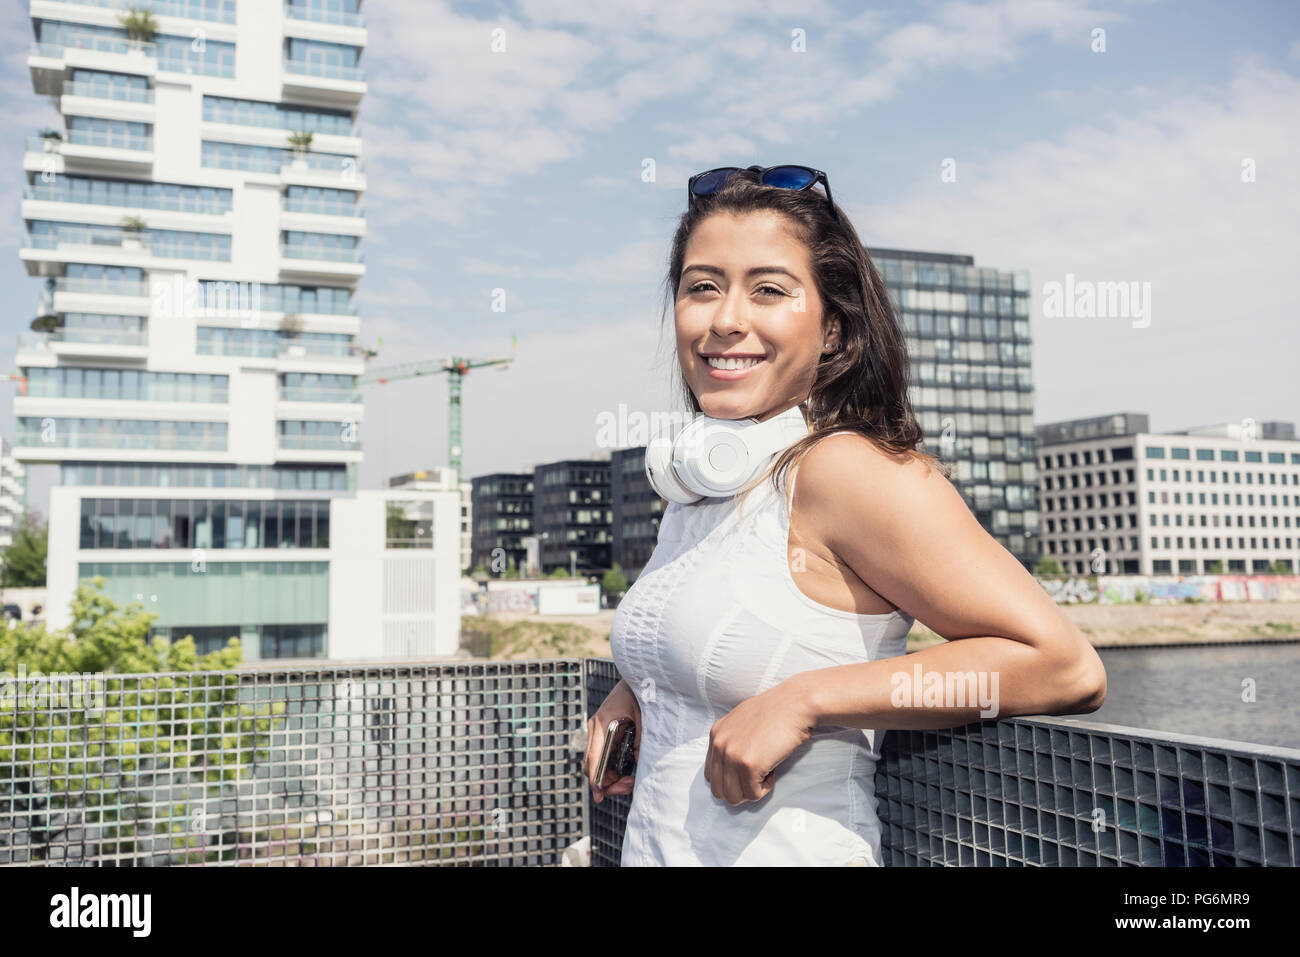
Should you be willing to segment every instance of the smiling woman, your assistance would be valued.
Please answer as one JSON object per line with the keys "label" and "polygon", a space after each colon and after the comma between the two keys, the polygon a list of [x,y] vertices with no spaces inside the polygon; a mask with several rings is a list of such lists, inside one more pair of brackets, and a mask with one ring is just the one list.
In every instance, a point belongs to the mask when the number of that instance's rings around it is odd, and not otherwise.
{"label": "smiling woman", "polygon": [[[909,403],[906,349],[882,281],[848,220],[808,178],[773,185],[757,167],[706,178],[713,191],[694,194],[673,240],[668,281],[683,394],[691,410],[713,419],[794,422],[797,437],[734,495],[672,500],[664,513],[655,551],[619,607],[611,629],[611,649],[622,678],[589,723],[588,775],[613,719],[634,721],[637,765],[632,775],[591,781],[595,795],[633,794],[621,858],[624,864],[878,864],[880,837],[872,777],[884,729],[950,727],[994,716],[1095,711],[1106,695],[1101,659],[1022,565],[979,525],[938,461],[919,449],[923,436]],[[917,619],[950,641],[903,659],[908,631]]]}

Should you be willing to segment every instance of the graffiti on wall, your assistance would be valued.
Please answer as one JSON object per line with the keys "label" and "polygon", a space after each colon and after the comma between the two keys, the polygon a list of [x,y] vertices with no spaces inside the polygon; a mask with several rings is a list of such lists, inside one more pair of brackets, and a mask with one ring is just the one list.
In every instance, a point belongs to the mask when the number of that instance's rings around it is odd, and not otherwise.
{"label": "graffiti on wall", "polygon": [[1122,603],[1143,600],[1157,603],[1182,601],[1189,598],[1210,601],[1300,601],[1300,576],[1276,575],[1255,576],[1243,575],[1152,576],[1129,575],[1125,576],[1099,576],[1095,579],[1072,578],[1064,579],[1039,579],[1039,583],[1059,603]]}

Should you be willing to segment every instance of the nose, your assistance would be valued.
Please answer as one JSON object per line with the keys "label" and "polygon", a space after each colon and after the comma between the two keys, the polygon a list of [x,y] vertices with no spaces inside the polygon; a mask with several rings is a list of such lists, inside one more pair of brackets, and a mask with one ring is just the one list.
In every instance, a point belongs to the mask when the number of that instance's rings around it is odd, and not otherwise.
{"label": "nose", "polygon": [[739,286],[734,284],[732,288],[719,302],[710,322],[711,331],[719,338],[726,338],[736,332],[743,334],[748,330],[747,300]]}

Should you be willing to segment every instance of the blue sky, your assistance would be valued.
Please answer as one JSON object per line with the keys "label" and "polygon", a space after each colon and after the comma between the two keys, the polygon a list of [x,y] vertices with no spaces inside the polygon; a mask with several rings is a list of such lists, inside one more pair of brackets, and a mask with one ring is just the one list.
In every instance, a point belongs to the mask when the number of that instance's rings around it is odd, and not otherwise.
{"label": "blue sky", "polygon": [[[466,476],[591,453],[601,412],[672,409],[670,335],[661,335],[661,287],[669,242],[690,173],[720,165],[804,163],[827,171],[836,197],[868,244],[972,254],[978,264],[1030,270],[1038,421],[1121,410],[1147,411],[1156,430],[1233,420],[1297,420],[1297,263],[1300,253],[1300,5],[1289,2],[954,2],[870,4],[799,2],[580,2],[460,3],[366,0],[368,94],[361,113],[368,183],[366,275],[359,296],[367,342],[383,341],[376,366],[425,357],[504,354],[516,332],[520,343],[512,369],[474,373],[464,382]],[[11,175],[0,181],[0,273],[7,291],[0,312],[0,362],[11,368],[14,341],[33,316],[40,285],[19,264],[22,138],[55,121],[54,110],[32,92],[25,61],[31,37],[26,3],[9,0],[0,12],[0,105],[9,119],[0,134]],[[436,377],[369,387],[363,439],[365,484],[446,460],[446,384]],[[1151,325],[1138,329],[1125,320],[1044,318],[1042,286],[1072,273],[1083,280],[1151,282]],[[956,162],[957,182],[942,182],[941,163]],[[7,390],[0,428],[13,435]],[[1245,158],[1255,161],[1256,181],[1241,181]],[[1091,50],[1096,28],[1105,29],[1105,53]],[[794,30],[806,35],[806,52],[791,51]],[[496,289],[505,290],[506,312],[491,309]],[[653,160],[655,181],[643,181],[644,161]],[[32,505],[45,508],[35,481]]]}

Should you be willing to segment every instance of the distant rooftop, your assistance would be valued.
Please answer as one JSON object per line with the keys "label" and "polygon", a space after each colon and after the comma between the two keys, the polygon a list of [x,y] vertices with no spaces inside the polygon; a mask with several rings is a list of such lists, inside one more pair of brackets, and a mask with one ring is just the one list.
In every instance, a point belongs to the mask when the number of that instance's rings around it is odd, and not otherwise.
{"label": "distant rooftop", "polygon": [[971,266],[975,265],[974,257],[969,255],[903,250],[873,247],[866,247],[871,259],[884,258],[911,259],[910,260]]}

